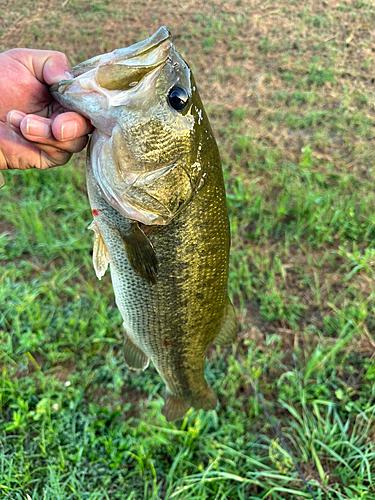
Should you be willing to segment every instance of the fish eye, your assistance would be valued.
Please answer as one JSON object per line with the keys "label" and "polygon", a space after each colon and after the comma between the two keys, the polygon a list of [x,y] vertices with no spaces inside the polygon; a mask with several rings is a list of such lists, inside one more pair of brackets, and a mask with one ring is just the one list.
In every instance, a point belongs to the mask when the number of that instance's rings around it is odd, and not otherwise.
{"label": "fish eye", "polygon": [[178,86],[173,86],[169,91],[167,97],[168,101],[172,108],[173,108],[178,111],[180,111],[185,107],[188,102],[189,95],[186,89],[182,87]]}

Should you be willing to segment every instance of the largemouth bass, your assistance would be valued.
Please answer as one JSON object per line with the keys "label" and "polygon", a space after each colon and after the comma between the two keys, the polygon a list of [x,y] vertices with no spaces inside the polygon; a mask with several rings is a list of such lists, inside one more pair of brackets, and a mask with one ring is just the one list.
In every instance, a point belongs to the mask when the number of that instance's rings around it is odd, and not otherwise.
{"label": "largemouth bass", "polygon": [[87,187],[94,220],[90,227],[95,231],[93,259],[97,277],[102,278],[109,263],[117,305],[122,315],[125,334],[124,353],[126,364],[133,369],[146,369],[150,358],[166,385],[165,415],[169,421],[181,418],[191,406],[207,410],[216,408],[217,399],[204,377],[204,365],[207,347],[211,343],[222,345],[230,344],[237,336],[235,312],[227,294],[228,265],[230,237],[221,164],[218,149],[193,76],[188,66],[174,48],[167,28],[162,27],[150,38],[134,45],[92,58],[73,68],[74,79],[61,82],[51,88],[54,96],[65,108],[76,111],[89,118],[94,126],[87,157]]}

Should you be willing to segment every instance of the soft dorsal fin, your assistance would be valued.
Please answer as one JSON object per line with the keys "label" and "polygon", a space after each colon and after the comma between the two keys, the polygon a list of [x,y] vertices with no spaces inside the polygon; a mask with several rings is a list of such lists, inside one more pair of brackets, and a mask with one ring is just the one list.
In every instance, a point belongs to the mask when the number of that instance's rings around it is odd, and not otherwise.
{"label": "soft dorsal fin", "polygon": [[226,312],[219,332],[212,342],[216,345],[225,346],[231,344],[237,337],[237,323],[235,310],[233,305],[227,296],[227,303]]}

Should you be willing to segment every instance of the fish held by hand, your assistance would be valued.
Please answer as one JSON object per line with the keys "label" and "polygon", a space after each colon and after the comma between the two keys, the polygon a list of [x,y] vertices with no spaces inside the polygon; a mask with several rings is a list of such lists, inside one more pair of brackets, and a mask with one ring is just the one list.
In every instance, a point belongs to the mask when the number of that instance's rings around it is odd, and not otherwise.
{"label": "fish held by hand", "polygon": [[126,364],[133,369],[146,369],[150,358],[166,385],[165,417],[170,421],[183,417],[190,406],[207,410],[216,408],[217,399],[204,377],[204,362],[208,344],[226,345],[237,339],[236,313],[227,295],[228,268],[230,237],[221,164],[218,149],[191,70],[175,49],[167,29],[163,26],[150,38],[134,45],[92,58],[73,68],[74,78],[51,86],[52,94],[65,108],[79,112],[90,119],[95,128],[90,143],[87,158],[87,182],[89,198],[94,218],[91,228],[95,230],[94,266],[100,280],[109,264],[117,305],[123,317],[125,335],[124,352]]}

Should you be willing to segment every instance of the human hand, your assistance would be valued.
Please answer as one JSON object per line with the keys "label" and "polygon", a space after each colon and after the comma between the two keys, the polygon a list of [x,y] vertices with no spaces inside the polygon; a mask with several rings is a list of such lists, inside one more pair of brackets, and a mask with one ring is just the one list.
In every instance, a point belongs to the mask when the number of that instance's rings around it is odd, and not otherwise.
{"label": "human hand", "polygon": [[50,94],[48,86],[59,81],[72,78],[69,62],[64,54],[60,52],[28,49],[12,49],[0,54],[0,170],[9,169],[25,169],[34,168],[45,169],[67,163],[73,153],[79,152],[87,145],[88,135],[93,129],[91,124],[85,117],[73,112],[67,112]]}

